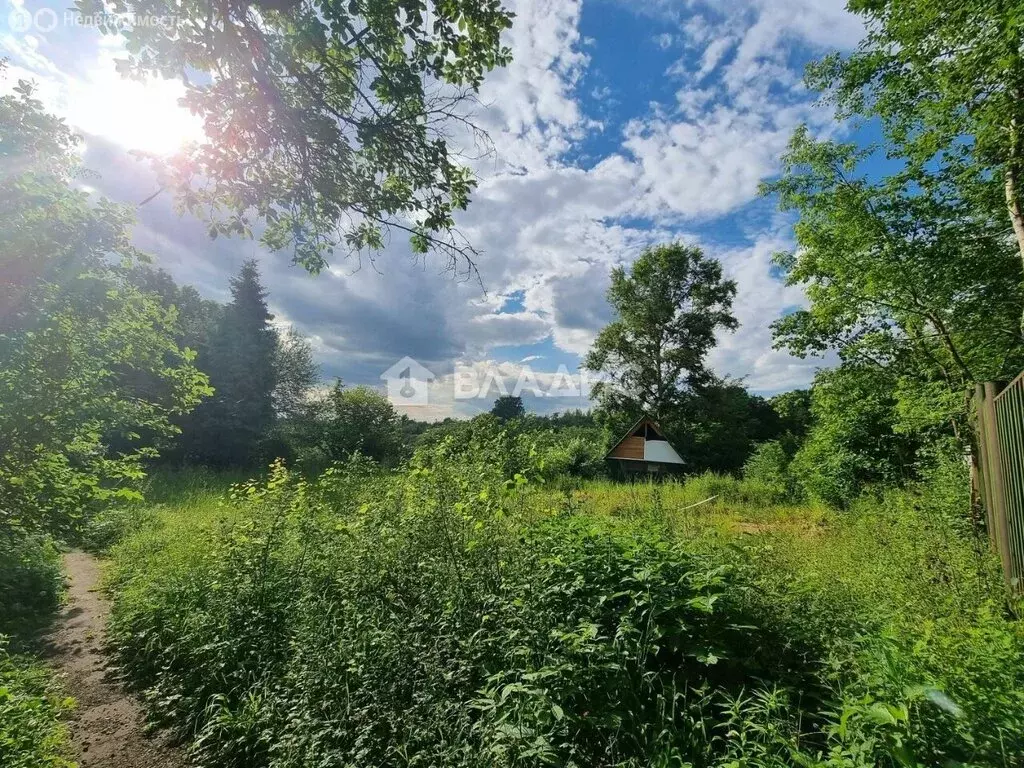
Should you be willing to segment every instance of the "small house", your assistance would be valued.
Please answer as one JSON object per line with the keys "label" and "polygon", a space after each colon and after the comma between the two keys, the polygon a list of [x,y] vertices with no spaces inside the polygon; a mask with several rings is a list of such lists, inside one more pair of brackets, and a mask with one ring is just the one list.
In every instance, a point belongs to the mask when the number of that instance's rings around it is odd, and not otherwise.
{"label": "small house", "polygon": [[605,459],[620,475],[631,476],[642,474],[663,474],[681,472],[684,462],[665,436],[656,422],[647,417],[643,417],[634,424],[606,455]]}

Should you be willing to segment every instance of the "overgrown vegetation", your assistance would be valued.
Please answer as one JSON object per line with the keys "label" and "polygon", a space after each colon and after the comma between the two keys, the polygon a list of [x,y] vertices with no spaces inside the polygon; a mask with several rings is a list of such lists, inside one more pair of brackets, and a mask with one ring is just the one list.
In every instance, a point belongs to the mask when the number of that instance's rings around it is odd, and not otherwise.
{"label": "overgrown vegetation", "polygon": [[[1008,610],[993,557],[963,524],[963,468],[952,463],[930,486],[865,497],[847,512],[772,504],[762,484],[708,475],[682,484],[624,485],[598,481],[571,488],[546,484],[537,451],[509,452],[517,438],[499,430],[455,456],[450,439],[419,451],[408,472],[384,473],[361,461],[310,482],[276,467],[268,480],[155,511],[152,520],[115,547],[110,587],[116,599],[112,630],[122,664],[162,720],[193,736],[192,751],[205,766],[298,766],[320,761],[421,765],[823,765],[1016,765],[1024,756],[1024,631]],[[499,455],[515,457],[504,467],[492,460]]]}
{"label": "overgrown vegetation", "polygon": [[59,554],[52,540],[48,536],[0,526],[0,765],[12,768],[72,768],[63,716],[74,704],[62,695],[53,681],[50,670],[31,654],[35,633],[48,622],[59,601],[62,587],[62,575]]}
{"label": "overgrown vegetation", "polygon": [[[810,389],[763,399],[706,365],[718,333],[733,329],[736,285],[700,248],[678,242],[654,246],[611,274],[611,318],[583,363],[606,377],[593,392],[595,412],[531,416],[518,395],[500,396],[490,414],[428,426],[405,418],[376,390],[341,384],[321,393],[310,342],[275,328],[255,262],[243,265],[223,306],[151,268],[131,244],[132,211],[83,191],[77,138],[21,83],[0,101],[0,235],[0,765],[66,766],[62,700],[24,642],[60,601],[59,547],[71,543],[112,553],[113,643],[129,681],[143,691],[155,717],[179,732],[199,762],[212,767],[337,765],[711,767],[1018,766],[1024,764],[1024,627],[973,509],[966,456],[976,459],[971,393],[977,382],[1012,378],[1024,365],[1022,254],[1024,250],[1024,15],[1002,4],[941,0],[850,0],[868,27],[857,53],[812,64],[807,82],[848,117],[878,120],[886,144],[863,149],[797,131],[767,192],[797,217],[796,248],[774,264],[809,302],[774,323],[774,343],[800,356],[836,353],[839,365],[819,372]],[[497,1],[229,6],[190,0],[176,10],[189,24],[129,29],[129,72],[190,75],[185,102],[205,120],[207,140],[163,168],[161,181],[190,211],[217,212],[210,234],[244,234],[259,219],[263,244],[316,273],[335,250],[381,249],[386,229],[405,231],[415,253],[441,249],[452,269],[473,271],[474,249],[455,237],[453,212],[466,206],[475,180],[449,153],[444,119],[510,56],[500,40],[512,17]],[[688,481],[621,486],[602,478],[609,442],[640,415],[656,417],[687,463]],[[229,498],[211,467],[239,472]],[[241,481],[277,457],[264,480]]]}
{"label": "overgrown vegetation", "polygon": [[61,569],[58,551],[51,538],[38,534],[32,534],[12,529],[0,529],[0,605],[4,606],[0,618],[0,635],[27,634],[29,629],[47,618],[58,605],[61,586]]}
{"label": "overgrown vegetation", "polygon": [[65,727],[60,721],[61,716],[73,703],[54,690],[48,670],[33,659],[11,654],[4,639],[0,637],[0,763],[7,768],[73,768],[77,764],[70,760],[67,752]]}

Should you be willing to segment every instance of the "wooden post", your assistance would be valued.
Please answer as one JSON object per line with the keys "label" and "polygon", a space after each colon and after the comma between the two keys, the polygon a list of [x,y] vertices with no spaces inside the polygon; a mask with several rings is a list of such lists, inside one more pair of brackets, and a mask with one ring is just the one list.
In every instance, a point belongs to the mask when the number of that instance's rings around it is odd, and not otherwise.
{"label": "wooden post", "polygon": [[1007,524],[1007,510],[1006,487],[1003,475],[1003,465],[1000,438],[996,417],[995,399],[998,392],[995,382],[986,382],[983,386],[984,393],[983,404],[985,432],[984,437],[987,448],[989,472],[989,480],[987,484],[991,501],[992,533],[1003,567],[1005,579],[1011,585],[1014,577],[1009,540],[1009,532]]}
{"label": "wooden post", "polygon": [[999,393],[995,400],[995,408],[1000,436],[1000,457],[1002,461],[1002,479],[1005,491],[1002,499],[1004,507],[1011,575],[1011,586],[1018,590],[1024,571],[1024,378],[1020,377]]}
{"label": "wooden post", "polygon": [[972,503],[978,497],[985,514],[986,529],[992,545],[996,550],[996,542],[994,530],[994,520],[992,512],[993,494],[990,486],[992,475],[986,430],[985,390],[983,384],[977,383],[975,387],[974,403],[975,407],[975,413],[976,445],[977,455],[971,465]]}

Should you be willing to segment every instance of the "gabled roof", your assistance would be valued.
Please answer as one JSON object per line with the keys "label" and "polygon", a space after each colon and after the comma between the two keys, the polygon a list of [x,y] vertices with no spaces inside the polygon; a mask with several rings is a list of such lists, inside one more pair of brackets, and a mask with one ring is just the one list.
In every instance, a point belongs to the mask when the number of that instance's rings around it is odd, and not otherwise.
{"label": "gabled roof", "polygon": [[614,443],[604,458],[608,458],[615,450],[626,438],[630,437],[635,430],[646,421],[655,426],[660,433],[660,429],[654,421],[648,417],[643,416],[630,426],[618,441]]}
{"label": "gabled roof", "polygon": [[[657,422],[647,416],[643,416],[633,423],[605,455],[605,459],[624,460],[644,460],[661,463],[685,464],[678,453],[667,439]],[[626,457],[613,456],[617,448],[639,428],[646,425],[654,430],[660,439],[654,442],[664,443],[667,450],[658,450],[652,458],[646,458],[646,448],[644,459],[633,459]],[[651,441],[645,440],[645,446]]]}

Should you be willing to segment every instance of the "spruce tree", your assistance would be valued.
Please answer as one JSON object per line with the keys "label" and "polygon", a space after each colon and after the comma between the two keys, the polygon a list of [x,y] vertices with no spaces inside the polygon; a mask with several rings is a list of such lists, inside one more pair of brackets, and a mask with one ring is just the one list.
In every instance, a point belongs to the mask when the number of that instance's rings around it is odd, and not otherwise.
{"label": "spruce tree", "polygon": [[273,393],[276,384],[275,363],[277,334],[270,322],[273,318],[266,305],[266,292],[261,284],[256,262],[250,259],[231,282],[232,301],[226,306],[210,345],[209,358],[200,364],[209,374],[216,394],[202,406],[202,414],[197,413],[196,423],[202,426],[193,446],[194,457],[205,463],[226,466],[245,466],[254,464],[262,458],[260,449],[274,422]]}

